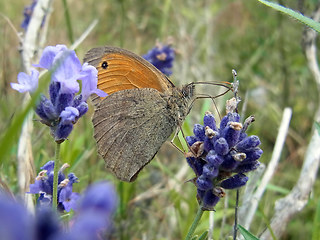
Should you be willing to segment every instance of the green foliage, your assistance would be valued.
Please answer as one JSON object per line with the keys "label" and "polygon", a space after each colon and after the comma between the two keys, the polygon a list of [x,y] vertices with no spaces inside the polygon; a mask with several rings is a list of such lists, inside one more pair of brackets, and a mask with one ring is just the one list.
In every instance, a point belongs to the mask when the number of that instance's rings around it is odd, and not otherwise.
{"label": "green foliage", "polygon": [[315,122],[315,126],[320,136],[320,123],[319,122]]}
{"label": "green foliage", "polygon": [[319,199],[317,206],[314,219],[313,225],[312,236],[312,240],[315,240],[320,239],[320,201]]}
{"label": "green foliage", "polygon": [[312,28],[318,32],[320,32],[320,23],[319,23],[315,21],[310,18],[306,17],[303,15],[289,8],[284,7],[279,4],[271,2],[264,0],[257,0],[264,4],[276,10],[286,14],[299,21],[308,26]]}
{"label": "green foliage", "polygon": [[242,235],[243,236],[245,240],[258,240],[260,239],[256,237],[251,233],[243,227],[240,225],[238,225],[239,230]]}
{"label": "green foliage", "polygon": [[198,240],[205,240],[208,234],[208,231],[205,231],[204,233],[199,236]]}

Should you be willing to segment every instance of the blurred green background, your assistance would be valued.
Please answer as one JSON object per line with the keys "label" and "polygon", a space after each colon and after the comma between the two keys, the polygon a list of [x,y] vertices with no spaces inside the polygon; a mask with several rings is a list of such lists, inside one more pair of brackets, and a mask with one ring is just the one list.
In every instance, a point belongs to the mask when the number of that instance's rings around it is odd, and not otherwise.
{"label": "blurred green background", "polygon": [[[177,54],[171,79],[177,86],[194,81],[232,81],[231,70],[236,68],[240,82],[240,94],[248,105],[244,116],[255,115],[257,121],[249,128],[249,133],[260,136],[264,153],[260,161],[267,165],[271,156],[284,107],[293,108],[293,113],[290,129],[278,168],[271,183],[279,188],[268,188],[259,206],[251,230],[254,234],[259,234],[266,226],[272,215],[275,201],[284,196],[295,184],[299,174],[313,125],[313,118],[319,102],[317,87],[309,71],[301,43],[304,27],[305,26],[261,4],[255,0],[175,0],[118,0],[100,1],[86,0],[82,1],[68,0],[68,4],[74,39],[78,38],[93,20],[97,18],[100,22],[76,50],[81,60],[87,50],[95,46],[108,45],[122,47],[142,55],[155,45],[156,40],[166,43],[171,37]],[[70,170],[79,177],[81,183],[74,185],[76,191],[81,192],[89,183],[102,179],[108,179],[114,182],[121,198],[114,225],[114,239],[181,239],[186,233],[196,213],[197,205],[195,186],[185,182],[194,176],[190,168],[182,178],[177,177],[177,173],[185,163],[184,157],[169,144],[165,144],[154,161],[142,171],[135,183],[120,183],[104,169],[104,162],[97,155],[92,134],[92,110],[78,122],[69,140],[62,144],[62,161],[71,164]],[[16,113],[21,110],[23,95],[11,90],[9,83],[16,82],[17,75],[21,69],[21,61],[19,53],[19,40],[7,21],[1,16],[0,21],[0,136],[4,135]],[[310,239],[312,234],[312,225],[319,194],[319,181],[318,179],[308,204],[289,224],[283,239]],[[47,128],[38,122],[34,122],[32,145],[36,170],[54,156],[54,144]],[[46,45],[66,44],[70,46],[62,1],[53,1],[53,5]],[[227,209],[223,209],[223,200],[218,204],[215,213],[215,226],[214,237],[227,236],[232,229],[235,194],[230,192]],[[10,153],[0,165],[0,178],[10,187],[13,192],[17,192],[17,168],[16,159],[19,134],[17,134],[15,144],[11,146]],[[0,12],[8,18],[19,32],[23,32],[20,27],[23,17],[24,6],[30,4],[28,0],[20,1],[16,0],[8,1],[0,0]],[[201,122],[205,110],[217,112],[211,102],[199,101],[188,117],[184,125],[187,136],[192,133],[193,124]],[[311,14],[318,1],[313,0],[305,1],[288,0],[282,2],[285,6],[302,11],[307,15]],[[205,213],[196,233],[202,233],[208,226],[208,213]],[[217,100],[219,111],[223,116],[225,100],[233,96],[228,94]],[[227,215],[227,223],[223,228],[219,228],[223,215]],[[210,95],[215,95],[219,89],[208,89]],[[205,91],[199,87],[198,93]]]}

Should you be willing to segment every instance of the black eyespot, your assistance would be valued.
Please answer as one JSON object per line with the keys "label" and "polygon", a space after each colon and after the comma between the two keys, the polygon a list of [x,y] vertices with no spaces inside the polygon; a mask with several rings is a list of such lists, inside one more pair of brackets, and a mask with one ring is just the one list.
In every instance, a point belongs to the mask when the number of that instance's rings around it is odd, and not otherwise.
{"label": "black eyespot", "polygon": [[101,65],[101,66],[103,69],[107,69],[108,65],[108,64],[105,60]]}

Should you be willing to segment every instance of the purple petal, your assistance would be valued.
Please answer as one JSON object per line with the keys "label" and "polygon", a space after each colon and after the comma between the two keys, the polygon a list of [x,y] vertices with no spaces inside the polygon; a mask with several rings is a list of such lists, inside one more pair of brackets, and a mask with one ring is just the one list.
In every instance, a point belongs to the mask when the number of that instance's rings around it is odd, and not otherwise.
{"label": "purple petal", "polygon": [[42,180],[36,180],[34,184],[30,184],[30,189],[28,193],[35,194],[40,193],[38,192],[42,191]]}
{"label": "purple petal", "polygon": [[79,182],[78,177],[75,177],[77,176],[73,173],[69,173],[68,176],[69,181],[73,184],[74,183],[78,183]]}
{"label": "purple petal", "polygon": [[77,108],[71,107],[66,107],[64,111],[62,111],[60,115],[61,121],[64,124],[75,122],[75,119],[79,116],[79,112]]}
{"label": "purple petal", "polygon": [[106,97],[108,94],[103,91],[99,89],[97,89],[97,74],[98,72],[96,68],[90,65],[87,64],[89,63],[84,63],[82,67],[82,69],[81,74],[84,75],[80,78],[82,81],[82,94],[81,92],[84,101],[86,101],[90,95],[94,93],[101,97]]}
{"label": "purple petal", "polygon": [[75,217],[75,220],[70,231],[71,239],[84,239],[97,240],[104,239],[102,237],[108,229],[110,226],[111,222],[110,215],[107,215],[102,212],[97,211],[93,210],[89,210],[82,213]]}
{"label": "purple petal", "polygon": [[0,239],[8,240],[6,239],[15,240],[22,239],[26,240],[30,240],[34,239],[33,232],[34,222],[34,218],[31,214],[27,212],[27,209],[23,205],[18,203],[13,199],[3,193],[0,193]]}
{"label": "purple petal", "polygon": [[73,192],[72,192],[67,201],[65,201],[62,203],[64,207],[66,212],[69,212],[71,209],[76,210],[77,208],[77,202],[80,197],[80,194]]}
{"label": "purple petal", "polygon": [[35,111],[40,118],[49,124],[53,121],[57,119],[58,115],[56,112],[56,110],[51,101],[47,99],[44,95],[41,95],[39,104],[37,105]]}
{"label": "purple petal", "polygon": [[37,70],[33,69],[31,69],[31,75],[29,75],[23,72],[20,72],[17,77],[18,83],[11,83],[11,87],[15,90],[19,91],[21,93],[29,91],[30,92],[34,92],[38,87],[39,73]]}
{"label": "purple petal", "polygon": [[109,214],[113,212],[114,211],[117,204],[117,196],[114,187],[110,183],[106,182],[100,182],[90,186],[86,191],[80,203],[79,211],[96,210],[100,211],[101,212],[105,212],[105,214]]}
{"label": "purple petal", "polygon": [[74,97],[74,94],[72,93],[62,93],[60,92],[58,96],[57,96],[55,108],[56,108],[56,112],[60,115],[63,110],[65,110],[66,107],[72,106]]}
{"label": "purple petal", "polygon": [[57,54],[62,51],[67,50],[67,47],[64,45],[58,45],[54,46],[47,46],[44,50],[40,59],[39,64],[34,65],[35,67],[39,67],[47,69],[51,69],[52,65],[53,67],[53,62]]}
{"label": "purple petal", "polygon": [[80,61],[76,55],[75,51],[71,50],[65,50],[65,51],[57,53],[57,54],[54,59],[53,64],[54,68],[55,68],[52,74],[52,80],[55,82],[60,82],[61,84],[61,90],[59,90],[63,93],[76,93],[80,90],[79,83],[76,81],[82,76],[80,73],[81,69],[81,65]]}
{"label": "purple petal", "polygon": [[55,239],[58,240],[56,239],[62,240],[59,238],[54,238],[63,231],[62,225],[60,221],[59,222],[60,219],[56,212],[52,210],[51,206],[48,206],[44,205],[42,206],[37,208],[35,221],[36,221],[34,229],[36,234],[36,238],[33,239],[35,239],[41,240],[39,239],[47,240],[51,239],[51,240]]}
{"label": "purple petal", "polygon": [[46,164],[39,169],[46,170],[47,170],[48,173],[52,172],[54,169],[54,161],[47,161],[49,162],[45,163]]}
{"label": "purple petal", "polygon": [[78,109],[79,113],[78,119],[79,118],[85,114],[88,110],[88,104],[86,102],[83,102],[75,108]]}

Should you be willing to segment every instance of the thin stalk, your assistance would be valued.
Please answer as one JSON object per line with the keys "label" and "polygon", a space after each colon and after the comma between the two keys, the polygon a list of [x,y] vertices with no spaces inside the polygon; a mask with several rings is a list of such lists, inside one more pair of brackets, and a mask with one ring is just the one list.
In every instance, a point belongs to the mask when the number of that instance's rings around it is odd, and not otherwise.
{"label": "thin stalk", "polygon": [[199,206],[199,208],[197,212],[196,216],[193,222],[185,239],[185,240],[189,240],[193,238],[192,237],[195,231],[196,227],[197,227],[202,216],[204,211],[202,210],[202,206]]}
{"label": "thin stalk", "polygon": [[53,188],[52,205],[53,210],[56,211],[57,207],[58,199],[57,200],[58,184],[58,176],[59,168],[60,162],[59,164],[60,158],[60,148],[61,144],[60,143],[56,143],[55,154],[54,171]]}
{"label": "thin stalk", "polygon": [[69,10],[66,0],[62,0],[64,8],[64,12],[66,23],[68,35],[69,40],[72,44],[74,42],[73,31],[71,21]]}
{"label": "thin stalk", "polygon": [[236,240],[237,238],[238,222],[238,214],[239,200],[239,196],[240,192],[239,194],[240,191],[241,190],[237,189],[236,194],[236,200],[235,213],[234,226],[234,230],[233,239]]}

